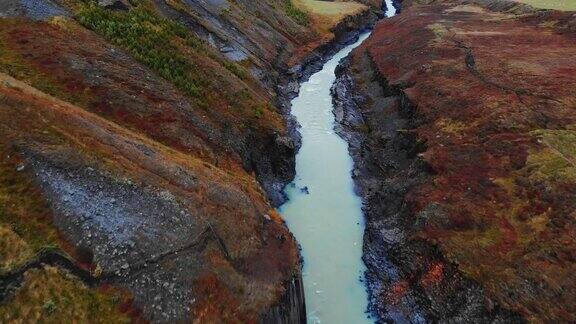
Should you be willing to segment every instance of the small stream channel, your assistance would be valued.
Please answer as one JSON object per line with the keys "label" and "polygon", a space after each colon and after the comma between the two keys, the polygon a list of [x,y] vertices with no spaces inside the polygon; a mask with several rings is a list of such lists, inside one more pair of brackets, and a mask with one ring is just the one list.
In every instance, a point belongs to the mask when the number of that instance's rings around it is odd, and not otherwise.
{"label": "small stream channel", "polygon": [[[369,32],[361,35],[358,41],[344,48],[325,64],[322,69],[301,85],[299,96],[292,100],[292,112],[301,126],[302,146],[296,158],[296,180],[285,189],[289,199],[280,209],[290,229],[302,247],[302,255],[304,259],[303,275],[308,323],[371,323],[366,313],[368,302],[366,288],[361,280],[365,267],[361,259],[364,225],[361,199],[354,193],[354,185],[351,175],[353,164],[346,142],[335,133],[332,99],[330,89],[335,81],[335,70],[340,60],[345,57],[368,37]],[[386,0],[389,16],[395,13],[391,0]]]}

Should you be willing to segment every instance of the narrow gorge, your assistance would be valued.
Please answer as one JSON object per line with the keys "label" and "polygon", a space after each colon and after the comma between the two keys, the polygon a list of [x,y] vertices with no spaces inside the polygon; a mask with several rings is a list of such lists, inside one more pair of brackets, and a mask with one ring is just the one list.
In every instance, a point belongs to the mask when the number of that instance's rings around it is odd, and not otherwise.
{"label": "narrow gorge", "polygon": [[266,322],[298,323],[306,321],[298,245],[273,206],[284,200],[280,189],[293,178],[297,137],[283,116],[300,79],[344,45],[361,29],[374,23],[380,8],[372,3],[327,3],[309,0],[296,5],[284,0],[255,1],[137,1],[11,0],[0,3],[0,201],[0,319],[4,321],[115,322]]}
{"label": "narrow gorge", "polygon": [[13,323],[468,323],[576,323],[576,60],[576,1],[519,0],[1,0],[0,5],[0,322]]}
{"label": "narrow gorge", "polygon": [[[370,31],[365,31],[355,42],[343,48],[332,56],[319,70],[306,79],[299,89],[299,95],[291,101],[291,113],[296,119],[302,144],[296,156],[296,171],[295,180],[286,189],[288,201],[280,207],[280,212],[300,245],[303,262],[303,280],[306,299],[307,318],[309,323],[371,323],[370,317],[367,312],[367,296],[363,278],[365,269],[362,259],[362,239],[364,232],[364,223],[361,199],[356,195],[351,177],[352,163],[345,141],[336,134],[332,100],[331,88],[336,79],[336,67],[351,51],[369,37]],[[391,0],[383,5],[387,9],[387,16],[392,16],[396,13]]]}

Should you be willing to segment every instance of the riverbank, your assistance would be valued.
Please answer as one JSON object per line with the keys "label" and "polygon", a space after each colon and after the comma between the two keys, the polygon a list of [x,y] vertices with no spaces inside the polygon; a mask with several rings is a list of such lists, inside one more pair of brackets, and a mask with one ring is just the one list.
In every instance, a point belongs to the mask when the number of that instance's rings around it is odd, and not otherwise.
{"label": "riverbank", "polygon": [[364,284],[359,280],[365,269],[361,259],[361,242],[364,229],[362,219],[360,199],[354,194],[354,188],[350,173],[352,161],[347,151],[345,142],[333,132],[334,122],[330,89],[335,79],[334,71],[339,61],[367,37],[368,32],[353,44],[349,45],[337,53],[303,84],[299,95],[292,102],[292,113],[300,126],[299,131],[302,137],[302,146],[296,157],[296,178],[286,189],[289,200],[278,209],[301,247],[301,254],[303,258],[303,274],[308,322],[313,323],[334,322],[351,323],[370,323],[365,313],[367,305],[367,297]]}
{"label": "riverbank", "polygon": [[367,225],[364,241],[364,260],[368,268],[366,276],[370,297],[370,310],[379,320],[444,321],[572,321],[575,307],[573,294],[574,240],[570,235],[575,225],[570,215],[576,209],[570,198],[574,191],[572,138],[573,110],[575,101],[574,56],[574,19],[570,13],[543,11],[505,1],[451,1],[421,6],[414,1],[403,8],[402,15],[379,23],[370,39],[354,52],[338,72],[338,81],[333,89],[340,134],[347,139],[355,164],[353,175],[363,200]]}
{"label": "riverbank", "polygon": [[[0,8],[0,117],[3,122],[0,131],[0,245],[7,254],[0,262],[2,284],[0,316],[4,321],[31,320],[45,316],[65,322],[109,319],[163,321],[220,321],[225,320],[302,322],[304,312],[298,246],[261,188],[269,174],[272,180],[287,167],[282,158],[295,155],[282,118],[273,105],[276,65],[285,62],[295,48],[317,39],[315,31],[293,18],[284,1],[187,1],[102,1],[100,5],[78,1],[44,0],[40,1],[14,1]],[[38,267],[47,249],[60,255],[49,265]]]}
{"label": "riverbank", "polygon": [[[276,106],[284,117],[288,128],[288,137],[281,140],[283,145],[272,145],[273,150],[267,150],[259,153],[266,155],[266,159],[254,159],[260,163],[269,163],[270,156],[274,158],[274,167],[259,168],[275,171],[273,173],[259,174],[258,178],[272,205],[276,207],[283,205],[288,198],[284,190],[288,184],[293,181],[296,175],[296,155],[302,145],[298,122],[292,114],[292,100],[299,94],[301,84],[308,80],[312,74],[319,71],[329,59],[346,46],[356,41],[362,32],[373,27],[378,19],[376,13],[369,9],[358,14],[347,18],[337,24],[333,30],[334,36],[332,40],[320,46],[309,54],[299,63],[289,68],[284,64],[276,68],[281,71],[276,90]],[[264,323],[268,321],[275,322],[279,319],[288,319],[282,314],[295,314],[299,317],[288,317],[290,322],[297,318],[301,324],[307,321],[307,314],[302,274],[298,273],[288,285],[288,289],[278,305],[273,308],[261,321]],[[277,147],[284,147],[279,151]]]}
{"label": "riverbank", "polygon": [[335,35],[326,43],[322,44],[302,58],[302,60],[292,65],[288,65],[284,62],[276,67],[280,73],[276,87],[276,106],[287,123],[289,139],[286,140],[288,149],[281,153],[277,152],[263,152],[273,156],[277,156],[279,160],[276,165],[282,166],[275,176],[262,176],[260,181],[274,206],[280,206],[287,200],[283,192],[286,185],[294,179],[295,173],[295,157],[301,145],[301,139],[298,129],[298,124],[291,115],[291,101],[298,95],[301,84],[307,80],[314,73],[320,70],[325,63],[337,52],[356,41],[362,32],[372,28],[378,20],[378,15],[370,8],[358,14],[346,18],[335,26],[331,32]]}

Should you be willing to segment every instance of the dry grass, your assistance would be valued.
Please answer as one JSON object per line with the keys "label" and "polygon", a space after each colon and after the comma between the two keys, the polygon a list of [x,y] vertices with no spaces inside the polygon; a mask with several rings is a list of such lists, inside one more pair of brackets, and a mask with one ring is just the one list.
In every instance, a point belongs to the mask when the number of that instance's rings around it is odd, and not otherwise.
{"label": "dry grass", "polygon": [[438,42],[442,40],[445,35],[449,32],[447,28],[443,24],[439,23],[433,23],[435,24],[428,25],[427,28],[434,33],[435,39],[434,37],[433,41]]}
{"label": "dry grass", "polygon": [[566,11],[576,11],[576,1],[572,0],[516,0],[516,1],[528,4],[532,6],[537,8],[548,9],[552,9]]}
{"label": "dry grass", "polygon": [[46,266],[44,268],[31,270],[26,273],[24,285],[17,291],[14,297],[0,306],[0,321],[7,323],[127,323],[131,320],[125,315],[119,312],[117,303],[121,300],[112,296],[91,290],[75,277],[66,272],[54,267]]}
{"label": "dry grass", "polygon": [[0,273],[4,273],[22,264],[33,256],[33,253],[28,244],[13,231],[5,226],[0,225]]}
{"label": "dry grass", "polygon": [[467,125],[461,122],[457,121],[447,118],[443,118],[436,122],[436,123],[439,129],[446,133],[451,134],[457,135],[464,131],[468,128]]}
{"label": "dry grass", "polygon": [[[20,238],[24,240],[32,250],[37,251],[43,247],[59,244],[58,234],[52,226],[52,216],[49,208],[34,180],[29,175],[27,170],[17,171],[24,164],[15,151],[7,147],[0,141],[0,223]],[[2,230],[2,240],[13,243],[16,238]],[[0,109],[6,108],[0,101]],[[3,260],[3,263],[10,263],[10,260]],[[9,257],[8,253],[3,257]]]}
{"label": "dry grass", "polygon": [[311,18],[313,27],[317,29],[321,33],[329,33],[330,29],[340,22],[343,19],[348,16],[357,14],[367,9],[366,5],[355,2],[336,2],[313,0],[293,0],[294,5],[298,8],[308,13]]}

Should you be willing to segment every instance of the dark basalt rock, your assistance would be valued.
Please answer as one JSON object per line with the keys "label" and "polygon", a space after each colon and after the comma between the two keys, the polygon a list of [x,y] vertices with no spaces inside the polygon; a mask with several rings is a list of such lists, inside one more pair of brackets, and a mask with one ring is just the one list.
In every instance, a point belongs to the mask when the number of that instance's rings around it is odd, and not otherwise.
{"label": "dark basalt rock", "polygon": [[306,313],[303,284],[301,274],[299,272],[293,279],[286,284],[286,290],[279,303],[271,308],[266,313],[261,315],[259,322],[263,324],[273,324],[277,323],[288,324],[301,324],[306,323]]}
{"label": "dark basalt rock", "polygon": [[97,4],[105,8],[113,10],[120,10],[125,11],[130,10],[131,6],[127,1],[123,0],[99,0]]}
{"label": "dark basalt rock", "polygon": [[[457,267],[445,261],[440,251],[434,246],[424,242],[410,239],[409,235],[413,229],[419,227],[427,218],[424,213],[414,220],[410,215],[410,208],[405,202],[405,194],[416,185],[427,180],[430,174],[429,168],[417,155],[423,148],[415,137],[402,130],[413,129],[421,122],[414,106],[400,88],[391,87],[376,71],[372,65],[370,58],[365,56],[360,77],[367,82],[361,91],[350,74],[349,60],[344,62],[337,68],[337,80],[332,90],[337,124],[335,128],[340,136],[347,140],[354,163],[353,176],[359,195],[363,198],[366,227],[364,238],[363,259],[367,267],[365,278],[369,294],[369,310],[379,321],[392,322],[522,322],[521,317],[485,299],[483,289],[476,283],[462,276]],[[422,286],[420,276],[436,264],[444,264],[442,269],[448,285],[431,289]],[[442,214],[442,209],[429,209],[429,213]]]}

